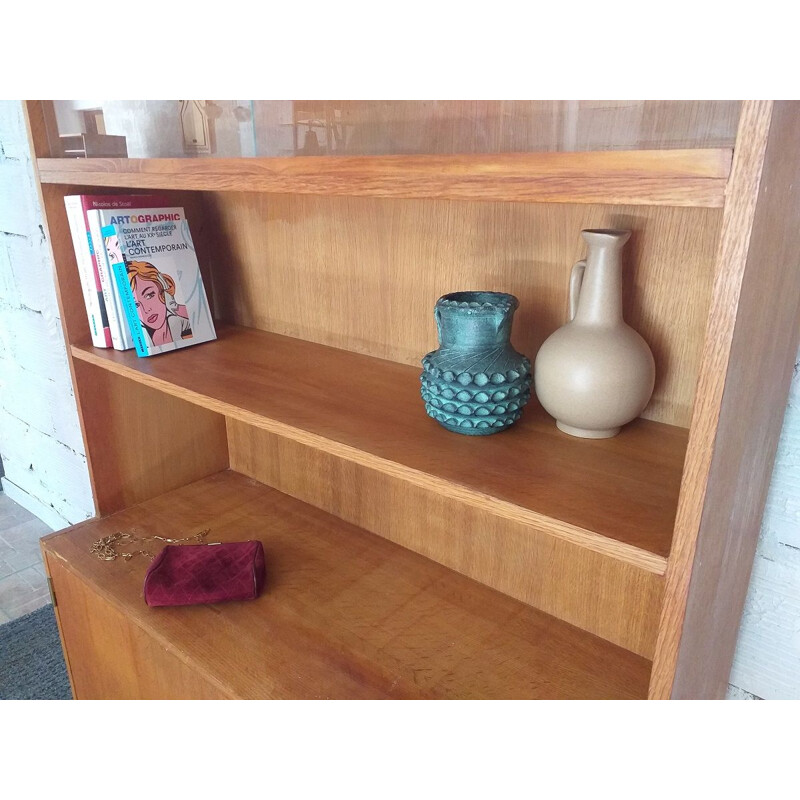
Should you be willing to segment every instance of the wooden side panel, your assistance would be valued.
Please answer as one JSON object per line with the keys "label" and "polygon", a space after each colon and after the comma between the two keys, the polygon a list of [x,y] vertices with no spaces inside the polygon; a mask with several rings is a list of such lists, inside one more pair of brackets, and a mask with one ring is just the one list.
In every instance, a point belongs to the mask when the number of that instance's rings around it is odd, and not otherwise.
{"label": "wooden side panel", "polygon": [[737,150],[721,238],[714,291],[698,392],[699,401],[692,424],[674,542],[667,575],[667,588],[650,691],[652,697],[711,698],[724,696],[784,410],[800,329],[800,267],[797,260],[800,249],[800,170],[796,156],[800,148],[800,104],[759,101],[744,104]]}
{"label": "wooden side panel", "polygon": [[67,195],[79,193],[80,188],[72,186],[54,186],[41,184],[41,195],[47,227],[47,234],[52,250],[60,315],[67,344],[91,344],[91,338],[75,254],[63,198]]}
{"label": "wooden side panel", "polygon": [[87,452],[99,514],[107,514],[159,495],[228,467],[228,455],[224,417],[75,359],[73,365],[79,388]]}
{"label": "wooden side panel", "polygon": [[176,653],[166,648],[90,588],[70,571],[58,557],[47,553],[46,558],[57,603],[58,622],[75,699],[224,699],[228,696],[215,684],[201,675],[196,668],[187,666]]}
{"label": "wooden side panel", "polygon": [[228,425],[231,468],[410,549],[544,611],[645,657],[652,657],[664,577],[547,534],[533,525],[518,522],[419,486],[245,424],[229,418]]}
{"label": "wooden side panel", "polygon": [[58,122],[56,116],[54,102],[46,100],[30,100],[24,102],[32,136],[32,151],[38,159],[47,158],[62,158],[64,154],[64,146],[59,136]]}
{"label": "wooden side panel", "polygon": [[418,366],[422,356],[438,346],[433,310],[437,297],[454,290],[480,289],[512,292],[521,300],[511,339],[519,351],[533,358],[544,340],[567,320],[567,289],[571,265],[586,254],[580,231],[585,228],[628,228],[634,233],[624,252],[625,319],[647,339],[656,358],[657,380],[653,398],[643,417],[688,428],[706,320],[720,216],[719,210],[561,205],[536,206],[494,203],[452,203],[441,201],[289,196],[221,192],[206,196],[206,218],[219,232],[214,262],[218,313],[227,321]]}

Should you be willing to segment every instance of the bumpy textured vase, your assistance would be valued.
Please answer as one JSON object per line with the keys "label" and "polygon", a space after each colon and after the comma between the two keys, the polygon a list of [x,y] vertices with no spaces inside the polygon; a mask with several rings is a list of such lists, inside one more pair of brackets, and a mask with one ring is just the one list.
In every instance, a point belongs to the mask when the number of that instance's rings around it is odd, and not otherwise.
{"label": "bumpy textured vase", "polygon": [[535,390],[542,407],[556,419],[558,428],[571,435],[586,438],[607,438],[617,434],[621,426],[637,417],[648,403],[654,387],[655,369],[652,353],[644,339],[623,321],[622,304],[621,249],[630,236],[630,231],[600,230],[583,230],[582,235],[588,246],[587,260],[579,262],[573,267],[570,284],[570,321],[547,339],[538,352],[535,363]]}
{"label": "bumpy textured vase", "polygon": [[520,302],[513,295],[493,292],[459,292],[443,296],[437,301],[434,312],[439,332],[440,349],[424,356],[421,391],[427,414],[448,430],[466,435],[486,435],[498,432],[510,426],[520,418],[522,408],[530,399],[531,365],[528,359],[514,350],[510,343],[510,337],[513,315]]}

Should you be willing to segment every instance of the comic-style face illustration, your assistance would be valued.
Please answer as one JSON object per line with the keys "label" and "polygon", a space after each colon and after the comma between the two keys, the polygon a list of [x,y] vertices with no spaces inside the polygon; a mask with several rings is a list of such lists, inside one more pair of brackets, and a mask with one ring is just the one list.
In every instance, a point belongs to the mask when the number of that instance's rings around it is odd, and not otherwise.
{"label": "comic-style face illustration", "polygon": [[114,235],[105,239],[106,248],[109,258],[111,264],[123,263],[123,259],[121,247],[118,236]]}
{"label": "comic-style face illustration", "polygon": [[159,330],[166,322],[167,310],[165,304],[160,298],[161,287],[156,282],[139,277],[135,282],[134,294],[139,318],[142,324],[153,330]]}

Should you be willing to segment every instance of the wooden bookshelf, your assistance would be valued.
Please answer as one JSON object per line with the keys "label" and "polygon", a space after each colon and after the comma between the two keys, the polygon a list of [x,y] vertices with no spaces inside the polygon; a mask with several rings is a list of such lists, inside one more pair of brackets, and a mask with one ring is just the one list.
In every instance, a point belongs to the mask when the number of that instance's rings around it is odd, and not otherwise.
{"label": "wooden bookshelf", "polygon": [[[743,101],[734,149],[640,150],[453,156],[434,155],[217,159],[54,159],[46,141],[47,104],[31,100],[28,111],[65,335],[98,516],[48,540],[45,547],[70,674],[80,697],[724,697],[800,329],[798,253],[800,249],[800,105],[791,102]],[[419,394],[419,359],[431,346],[431,308],[439,295],[458,287],[510,291],[521,298],[514,333],[531,359],[546,336],[566,321],[568,269],[581,256],[579,230],[600,227],[630,228],[624,302],[626,318],[653,347],[658,379],[651,405],[615,439],[583,442],[560,433],[534,400],[515,427],[477,440],[449,433],[425,416]],[[152,358],[91,347],[63,203],[63,195],[106,188],[168,190],[186,210],[219,324],[219,341]],[[151,611],[140,600],[143,565],[91,563],[87,541],[113,529],[167,530],[178,519],[188,527],[209,526],[231,539],[264,537],[273,582],[256,603]],[[713,141],[709,106],[681,107],[679,129],[689,142]],[[609,107],[607,123],[619,142],[631,109]]]}
{"label": "wooden bookshelf", "polygon": [[388,156],[209,159],[38,159],[39,175],[43,183],[76,184],[125,188],[286,193],[408,198],[470,199],[516,202],[635,204],[700,207],[722,207],[732,156],[730,149],[699,149],[646,151],[552,152],[482,156]]}

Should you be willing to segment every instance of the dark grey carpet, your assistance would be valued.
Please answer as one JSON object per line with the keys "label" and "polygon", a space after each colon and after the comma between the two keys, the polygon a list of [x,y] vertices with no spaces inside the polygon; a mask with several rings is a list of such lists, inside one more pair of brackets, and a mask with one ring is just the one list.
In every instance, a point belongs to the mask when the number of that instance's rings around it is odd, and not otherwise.
{"label": "dark grey carpet", "polygon": [[25,616],[0,626],[0,700],[55,700],[72,699],[71,691],[52,605],[49,604]]}

